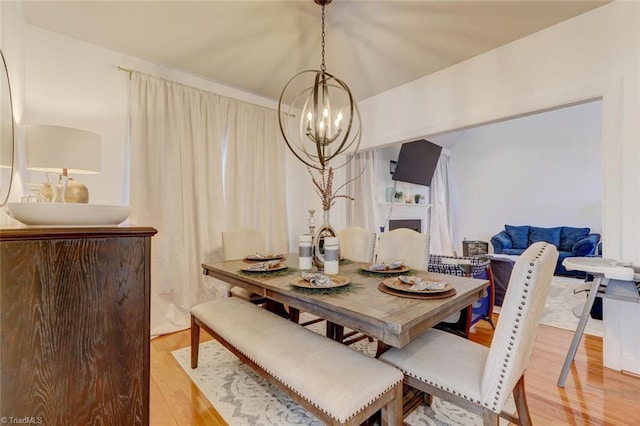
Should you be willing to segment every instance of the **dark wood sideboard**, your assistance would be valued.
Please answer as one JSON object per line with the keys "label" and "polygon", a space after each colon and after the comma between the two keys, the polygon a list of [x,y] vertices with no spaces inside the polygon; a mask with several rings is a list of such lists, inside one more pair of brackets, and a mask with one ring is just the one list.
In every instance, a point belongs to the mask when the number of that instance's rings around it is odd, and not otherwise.
{"label": "dark wood sideboard", "polygon": [[0,228],[0,417],[19,419],[30,418],[31,422],[52,425],[147,425],[149,421],[150,261],[151,237],[158,231],[149,227],[122,227],[80,228]]}

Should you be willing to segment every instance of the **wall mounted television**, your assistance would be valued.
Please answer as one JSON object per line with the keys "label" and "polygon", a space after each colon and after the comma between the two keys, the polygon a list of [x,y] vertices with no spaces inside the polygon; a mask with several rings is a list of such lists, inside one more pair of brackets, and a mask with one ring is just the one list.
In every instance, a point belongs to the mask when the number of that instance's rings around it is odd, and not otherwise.
{"label": "wall mounted television", "polygon": [[417,184],[425,186],[430,186],[440,155],[442,147],[424,139],[419,140],[402,144],[394,174],[392,180]]}

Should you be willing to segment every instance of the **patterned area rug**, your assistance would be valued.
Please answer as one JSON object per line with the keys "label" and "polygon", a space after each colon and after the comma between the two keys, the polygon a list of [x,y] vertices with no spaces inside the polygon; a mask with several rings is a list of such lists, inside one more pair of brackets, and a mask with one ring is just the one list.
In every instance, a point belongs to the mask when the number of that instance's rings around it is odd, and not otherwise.
{"label": "patterned area rug", "polygon": [[[237,358],[214,340],[201,344],[198,369],[190,369],[190,348],[183,348],[172,352],[175,359],[225,420],[232,426],[257,425],[271,425],[275,426],[292,425],[316,426],[323,424],[278,389],[257,375]],[[543,324],[570,330],[575,330],[579,319],[573,314],[573,307],[584,303],[586,297],[585,292],[574,294],[574,290],[582,287],[582,280],[560,277],[554,277],[541,322]],[[405,424],[434,426],[457,425],[473,426],[482,424],[481,418],[477,415],[434,397],[432,406],[421,406],[405,420]],[[376,345],[363,340],[351,346],[371,357],[375,354]],[[586,333],[602,337],[602,321],[589,318]],[[324,323],[319,323],[308,327],[317,332],[324,333]],[[304,312],[301,316],[301,322],[313,318]],[[514,411],[512,401],[508,401],[509,411]],[[500,424],[507,424],[502,419]]]}
{"label": "patterned area rug", "polygon": [[[575,290],[580,290],[584,285],[584,280],[566,277],[562,277],[554,276],[540,323],[546,325],[569,330],[575,331],[579,321],[579,317],[574,314],[574,309],[578,310],[578,315],[582,314],[582,309],[587,298],[587,292],[582,292],[574,293]],[[603,321],[589,317],[585,330],[585,334],[602,337],[603,335]]]}
{"label": "patterned area rug", "polygon": [[[258,425],[264,426],[269,425],[275,426],[294,425],[317,426],[323,425],[320,421],[307,412],[278,389],[254,373],[251,369],[218,343],[213,340],[201,344],[199,354],[199,367],[193,371],[190,367],[190,348],[185,348],[173,351],[173,355],[180,365],[220,414],[231,426]],[[447,402],[435,398],[431,407],[421,406],[405,420],[405,424],[438,426],[451,425],[483,425],[480,417]],[[368,346],[367,342],[358,342],[354,347],[367,350],[364,346]]]}

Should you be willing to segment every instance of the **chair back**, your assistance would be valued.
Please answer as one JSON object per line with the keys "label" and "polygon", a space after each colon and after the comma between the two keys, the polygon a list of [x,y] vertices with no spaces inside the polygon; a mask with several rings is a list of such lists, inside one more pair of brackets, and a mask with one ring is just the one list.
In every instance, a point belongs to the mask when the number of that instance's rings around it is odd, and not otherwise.
{"label": "chair back", "polygon": [[400,228],[387,232],[380,233],[376,250],[375,262],[382,262],[388,260],[402,260],[404,264],[412,268],[422,270],[427,270],[429,259],[429,238],[428,234],[419,233],[414,230],[406,228]]}
{"label": "chair back", "polygon": [[242,259],[247,255],[264,251],[265,247],[264,236],[260,231],[248,228],[234,228],[223,232],[222,233],[222,239],[224,260]]}
{"label": "chair back", "polygon": [[515,263],[503,303],[489,352],[481,383],[482,405],[495,412],[500,412],[507,398],[524,372],[528,364],[539,323],[544,307],[559,253],[554,245],[544,242],[533,243],[523,252]]}
{"label": "chair back", "polygon": [[465,271],[454,262],[457,261],[462,261],[467,262],[472,265],[469,274],[470,277],[477,277],[486,278],[486,272],[490,264],[490,260],[487,260],[481,257],[461,257],[442,255],[436,255],[432,254],[429,256],[428,271],[431,272],[461,276],[465,276]]}
{"label": "chair back", "polygon": [[373,262],[375,242],[375,233],[361,227],[354,226],[343,229],[337,232],[340,246],[340,252],[343,257],[350,260],[358,262]]}

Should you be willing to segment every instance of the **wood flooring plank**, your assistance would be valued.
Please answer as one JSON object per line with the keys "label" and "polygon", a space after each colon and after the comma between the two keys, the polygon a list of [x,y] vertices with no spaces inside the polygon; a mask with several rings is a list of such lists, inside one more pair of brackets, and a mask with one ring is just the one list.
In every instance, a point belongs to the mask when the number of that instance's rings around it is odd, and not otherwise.
{"label": "wood flooring plank", "polygon": [[[571,331],[540,325],[525,380],[528,401],[534,424],[538,426],[572,426],[577,425],[592,426],[632,426],[637,424],[637,409],[640,405],[640,378],[614,371],[603,366],[602,359],[602,338],[585,335],[580,345],[564,388],[557,387],[556,382],[573,335]],[[215,409],[191,381],[172,356],[170,351],[189,346],[189,330],[155,338],[151,343],[151,416],[153,425],[227,425]],[[489,346],[494,332],[486,321],[481,321],[471,328],[470,340]],[[210,339],[204,332],[202,342]],[[499,317],[494,315],[494,321],[499,321]]]}

